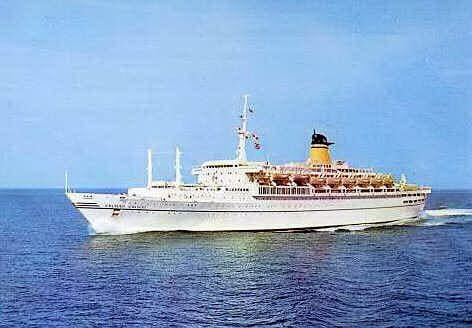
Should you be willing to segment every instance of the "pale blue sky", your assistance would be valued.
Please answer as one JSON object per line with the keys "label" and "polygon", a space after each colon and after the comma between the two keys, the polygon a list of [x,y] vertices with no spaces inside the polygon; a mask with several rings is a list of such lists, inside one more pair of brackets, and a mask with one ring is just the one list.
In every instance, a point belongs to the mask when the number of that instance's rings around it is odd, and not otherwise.
{"label": "pale blue sky", "polygon": [[[256,112],[249,124],[262,138],[263,152],[249,151],[249,158],[280,162],[305,159],[313,127],[335,141],[333,156],[357,166],[366,166],[397,174],[405,173],[410,180],[438,188],[471,188],[472,144],[470,128],[472,121],[472,2],[466,1],[158,1],[0,1],[0,187],[53,187],[62,185],[64,168],[68,168],[74,187],[124,187],[144,184],[146,150],[149,146],[157,152],[171,152],[177,143],[182,149],[186,181],[191,180],[190,169],[205,159],[234,158],[236,145],[235,131],[243,93],[250,93]],[[173,158],[171,154],[161,154],[156,157],[156,174],[170,178]]]}

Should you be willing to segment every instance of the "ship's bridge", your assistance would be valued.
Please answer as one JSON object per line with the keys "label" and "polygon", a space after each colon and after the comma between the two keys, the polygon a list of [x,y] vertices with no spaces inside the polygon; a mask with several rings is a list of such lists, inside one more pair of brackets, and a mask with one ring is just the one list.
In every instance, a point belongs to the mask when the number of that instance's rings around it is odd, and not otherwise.
{"label": "ship's bridge", "polygon": [[205,162],[200,166],[193,169],[191,173],[197,177],[197,183],[210,186],[215,185],[223,186],[240,185],[245,185],[251,182],[247,174],[250,173],[257,172],[262,169],[266,162],[253,162],[234,160],[216,160],[214,161],[209,161]]}
{"label": "ship's bridge", "polygon": [[207,161],[203,163],[200,167],[203,168],[220,168],[237,167],[242,166],[246,163],[241,162],[237,160],[213,160],[211,161]]}

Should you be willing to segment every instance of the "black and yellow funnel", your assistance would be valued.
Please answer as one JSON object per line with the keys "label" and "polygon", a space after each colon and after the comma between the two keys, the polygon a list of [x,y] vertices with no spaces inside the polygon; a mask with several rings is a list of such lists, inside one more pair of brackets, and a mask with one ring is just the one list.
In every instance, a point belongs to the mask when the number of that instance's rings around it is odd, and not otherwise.
{"label": "black and yellow funnel", "polygon": [[335,143],[328,142],[326,137],[324,135],[316,133],[315,129],[312,136],[311,149],[310,147],[309,159],[308,161],[310,165],[331,164],[331,159],[329,150],[329,146]]}

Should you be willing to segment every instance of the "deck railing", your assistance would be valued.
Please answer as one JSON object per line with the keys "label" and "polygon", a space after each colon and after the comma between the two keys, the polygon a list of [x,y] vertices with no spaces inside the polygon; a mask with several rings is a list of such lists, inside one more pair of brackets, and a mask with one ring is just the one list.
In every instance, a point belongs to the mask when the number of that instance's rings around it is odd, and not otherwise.
{"label": "deck railing", "polygon": [[318,188],[306,186],[269,186],[261,185],[258,189],[258,196],[321,196],[325,195],[334,196],[359,195],[385,195],[400,194],[405,196],[426,191],[430,191],[430,188],[424,187],[420,187],[414,191],[405,191],[398,188],[360,188],[352,189]]}

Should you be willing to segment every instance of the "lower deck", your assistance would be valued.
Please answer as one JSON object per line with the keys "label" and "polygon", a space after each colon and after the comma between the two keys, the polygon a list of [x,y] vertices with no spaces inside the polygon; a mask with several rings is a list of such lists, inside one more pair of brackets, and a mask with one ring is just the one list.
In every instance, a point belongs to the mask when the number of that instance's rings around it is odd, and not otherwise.
{"label": "lower deck", "polygon": [[68,196],[76,208],[111,209],[117,210],[170,211],[197,212],[292,212],[327,211],[339,211],[357,209],[393,208],[397,207],[423,205],[429,192],[427,190],[406,192],[358,193],[326,193],[307,195],[272,194],[268,195],[261,194],[250,197],[234,197],[227,199],[217,199],[213,200],[205,199],[199,200],[195,199],[189,200],[170,200],[163,198],[136,196],[131,196],[123,194],[102,194],[68,193]]}

